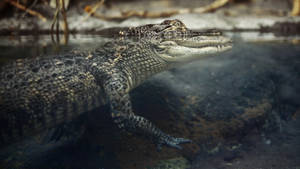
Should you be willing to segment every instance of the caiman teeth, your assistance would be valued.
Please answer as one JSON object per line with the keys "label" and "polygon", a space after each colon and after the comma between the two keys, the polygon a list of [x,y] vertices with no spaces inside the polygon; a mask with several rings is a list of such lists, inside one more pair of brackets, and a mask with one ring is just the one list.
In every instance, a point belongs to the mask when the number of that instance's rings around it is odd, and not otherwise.
{"label": "caiman teeth", "polygon": [[[206,37],[200,37],[197,41],[197,37],[194,39],[181,40],[177,40],[175,41],[178,45],[191,48],[196,48],[213,47],[220,48],[225,47],[232,46],[232,40],[228,39],[230,38],[220,37],[214,37],[214,39],[210,38],[212,37],[207,37],[210,39],[203,39]],[[203,40],[200,39],[202,38]]]}
{"label": "caiman teeth", "polygon": [[226,43],[222,44],[212,44],[198,45],[200,46],[194,45],[181,45],[183,46],[191,48],[200,48],[211,47],[215,47],[219,49],[226,47],[228,47],[232,46],[232,43]]}

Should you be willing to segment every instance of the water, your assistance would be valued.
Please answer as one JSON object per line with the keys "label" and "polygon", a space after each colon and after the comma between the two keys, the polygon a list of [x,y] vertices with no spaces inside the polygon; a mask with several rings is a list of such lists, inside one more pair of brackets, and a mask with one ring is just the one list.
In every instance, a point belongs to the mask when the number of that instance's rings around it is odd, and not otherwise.
{"label": "water", "polygon": [[58,44],[52,41],[50,36],[46,35],[42,35],[40,36],[2,36],[0,43],[1,55],[0,53],[1,58],[1,62],[22,58],[38,57],[46,55],[50,55],[59,54],[65,53],[73,49],[83,49],[87,50],[100,46],[108,40],[100,36],[86,35],[74,35],[70,37],[70,41],[66,45],[62,41]]}
{"label": "water", "polygon": [[[156,165],[161,168],[174,165],[180,168],[249,168],[281,169],[285,167],[293,169],[300,166],[299,158],[300,147],[299,143],[300,139],[300,95],[300,46],[287,42],[251,43],[236,39],[232,51],[209,58],[184,65],[159,74],[151,78],[131,92],[134,111],[138,114],[147,118],[158,126],[164,131],[175,136],[192,139],[195,143],[184,145],[181,151],[164,147],[161,152],[157,152],[153,144],[145,139],[125,134],[119,131],[110,118],[109,107],[103,106],[86,114],[82,118],[86,119],[87,132],[79,139],[75,141],[63,141],[39,144],[31,140],[27,140],[1,154],[0,165],[9,168],[84,168],[88,169],[97,168],[150,168]],[[53,45],[49,36],[35,37],[28,36],[15,38],[9,37],[2,37],[0,41],[0,65],[15,59],[65,53],[75,48],[85,50],[92,49],[102,45],[110,39],[97,36],[82,36],[70,37],[68,45]]]}

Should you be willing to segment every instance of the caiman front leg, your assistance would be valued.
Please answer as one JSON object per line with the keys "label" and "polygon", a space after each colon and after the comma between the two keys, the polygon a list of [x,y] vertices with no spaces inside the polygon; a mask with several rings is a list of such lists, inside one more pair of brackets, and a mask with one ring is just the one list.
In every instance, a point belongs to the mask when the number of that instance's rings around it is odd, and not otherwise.
{"label": "caiman front leg", "polygon": [[129,88],[128,84],[125,78],[117,74],[113,74],[109,80],[105,82],[104,88],[108,97],[111,110],[112,117],[117,124],[119,128],[123,129],[128,132],[135,134],[140,134],[144,136],[153,140],[156,145],[158,150],[161,150],[162,145],[165,145],[179,149],[182,147],[178,145],[182,143],[188,143],[192,141],[182,138],[176,138],[169,135],[165,133],[155,126],[155,125],[145,118],[140,116],[135,115],[133,112],[128,88]]}

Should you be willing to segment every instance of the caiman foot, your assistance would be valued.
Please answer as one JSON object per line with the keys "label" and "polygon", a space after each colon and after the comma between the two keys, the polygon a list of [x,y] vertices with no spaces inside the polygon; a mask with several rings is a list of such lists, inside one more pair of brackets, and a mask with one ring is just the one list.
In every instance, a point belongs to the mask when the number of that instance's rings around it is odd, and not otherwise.
{"label": "caiman foot", "polygon": [[182,138],[176,138],[166,134],[162,136],[161,136],[158,141],[157,146],[157,150],[160,151],[161,151],[163,145],[164,145],[174,148],[181,150],[182,148],[179,144],[191,143],[193,141],[188,139]]}

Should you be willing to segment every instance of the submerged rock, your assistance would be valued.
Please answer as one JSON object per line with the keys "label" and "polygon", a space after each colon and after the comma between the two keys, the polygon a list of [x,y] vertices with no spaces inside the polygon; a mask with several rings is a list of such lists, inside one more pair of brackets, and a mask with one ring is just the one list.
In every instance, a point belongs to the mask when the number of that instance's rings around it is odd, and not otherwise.
{"label": "submerged rock", "polygon": [[187,159],[186,159],[182,157],[179,157],[175,158],[166,160],[162,160],[157,163],[154,167],[150,167],[146,169],[186,169],[190,168],[191,165],[190,164]]}

